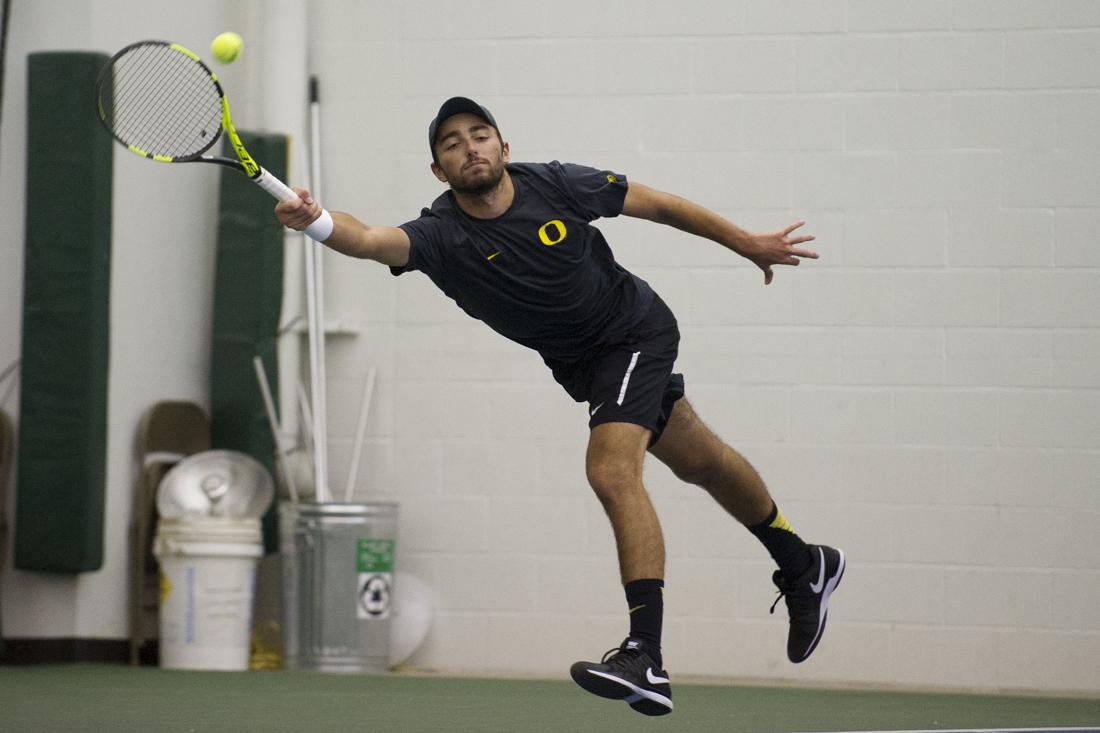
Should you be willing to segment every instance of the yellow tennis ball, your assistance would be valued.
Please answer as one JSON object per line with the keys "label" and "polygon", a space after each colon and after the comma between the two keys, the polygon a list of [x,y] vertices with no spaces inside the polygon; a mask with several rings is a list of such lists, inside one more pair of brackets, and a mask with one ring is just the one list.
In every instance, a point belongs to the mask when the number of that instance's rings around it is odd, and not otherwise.
{"label": "yellow tennis ball", "polygon": [[243,47],[243,40],[240,35],[234,32],[225,32],[218,35],[211,43],[211,51],[213,56],[217,61],[227,64],[233,62],[239,55]]}

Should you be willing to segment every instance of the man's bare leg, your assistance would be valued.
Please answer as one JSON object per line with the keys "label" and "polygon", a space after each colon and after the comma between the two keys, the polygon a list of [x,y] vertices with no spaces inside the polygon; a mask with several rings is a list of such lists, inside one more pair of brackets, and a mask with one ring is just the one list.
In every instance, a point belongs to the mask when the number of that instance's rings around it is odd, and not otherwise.
{"label": "man's bare leg", "polygon": [[698,416],[686,398],[677,401],[665,430],[650,452],[671,468],[681,480],[702,487],[730,514],[746,527],[757,525],[769,516],[774,503],[761,477],[752,465],[739,453],[716,436]]}
{"label": "man's bare leg", "polygon": [[630,633],[618,650],[598,662],[580,661],[571,666],[571,677],[585,690],[606,698],[626,701],[633,710],[652,716],[669,714],[673,709],[668,674],[662,669],[660,638],[663,615],[664,542],[659,522],[642,481],[642,468],[651,431],[634,424],[612,422],[598,425],[592,429],[586,459],[586,470],[589,482],[606,511],[614,531],[622,580],[629,610]]}
{"label": "man's bare leg", "polygon": [[642,472],[646,449],[651,432],[641,426],[625,423],[604,423],[592,428],[586,456],[586,473],[590,484],[604,508],[614,531],[618,553],[621,577],[623,584],[643,578],[663,579],[665,558],[663,537],[658,518],[642,482]]}
{"label": "man's bare leg", "polygon": [[792,662],[803,662],[814,651],[824,630],[829,597],[839,583],[845,568],[845,559],[842,551],[822,545],[807,545],[793,530],[772,499],[760,475],[743,456],[722,441],[700,420],[685,397],[675,403],[666,429],[650,451],[670,468],[682,480],[702,487],[730,514],[749,529],[764,545],[779,567],[772,580],[786,599],[791,622],[787,653]]}

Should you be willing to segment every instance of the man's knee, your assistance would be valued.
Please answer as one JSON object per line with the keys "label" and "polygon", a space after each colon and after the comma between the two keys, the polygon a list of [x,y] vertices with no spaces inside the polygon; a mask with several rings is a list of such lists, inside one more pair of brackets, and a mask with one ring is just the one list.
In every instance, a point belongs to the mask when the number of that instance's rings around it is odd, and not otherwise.
{"label": "man's knee", "polygon": [[585,464],[588,481],[602,502],[613,501],[641,489],[642,468],[649,431],[640,426],[622,423],[607,423],[596,426],[591,433]]}
{"label": "man's knee", "polygon": [[634,462],[615,457],[588,461],[586,465],[586,473],[590,486],[602,502],[614,502],[626,494],[634,491],[640,483],[640,472]]}

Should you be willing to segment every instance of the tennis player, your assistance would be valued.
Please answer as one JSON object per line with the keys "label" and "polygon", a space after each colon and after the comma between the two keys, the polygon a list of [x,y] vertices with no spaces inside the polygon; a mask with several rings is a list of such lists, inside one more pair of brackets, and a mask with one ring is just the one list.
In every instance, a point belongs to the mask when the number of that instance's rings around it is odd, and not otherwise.
{"label": "tennis player", "polygon": [[[645,715],[663,715],[673,710],[669,676],[663,668],[661,648],[665,553],[661,527],[642,480],[646,452],[668,465],[680,479],[705,489],[717,503],[760,540],[778,566],[772,578],[789,610],[788,658],[796,663],[806,660],[818,645],[825,626],[828,601],[845,571],[842,551],[804,542],[789,525],[753,466],[702,423],[686,397],[684,376],[673,372],[680,337],[675,316],[648,284],[620,266],[594,220],[621,214],[661,223],[713,241],[756,264],[770,284],[776,265],[795,265],[819,255],[801,246],[815,238],[796,233],[803,221],[769,233],[750,233],[697,204],[629,180],[621,173],[567,163],[513,163],[492,113],[469,98],[455,97],[444,102],[427,130],[434,176],[450,188],[416,219],[396,227],[366,225],[347,213],[333,212],[334,229],[324,243],[340,253],[389,265],[394,275],[421,270],[466,313],[511,340],[537,351],[570,398],[588,404],[590,434],[586,458],[586,477],[609,518],[614,533],[629,618],[629,636],[599,662],[578,662],[571,667],[572,678],[583,688],[601,697],[624,700]],[[283,225],[300,231],[320,215],[321,207],[305,189],[295,189],[301,200],[279,203],[274,210]]]}

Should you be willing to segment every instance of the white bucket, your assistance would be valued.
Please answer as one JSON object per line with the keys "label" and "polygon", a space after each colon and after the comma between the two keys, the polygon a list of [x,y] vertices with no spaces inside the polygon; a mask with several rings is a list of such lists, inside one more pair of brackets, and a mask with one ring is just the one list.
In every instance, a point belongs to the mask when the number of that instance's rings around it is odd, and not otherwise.
{"label": "white bucket", "polygon": [[160,564],[161,578],[160,605],[160,666],[173,669],[248,670],[256,567],[263,550],[260,519],[188,518],[161,518],[158,524],[153,550]]}

